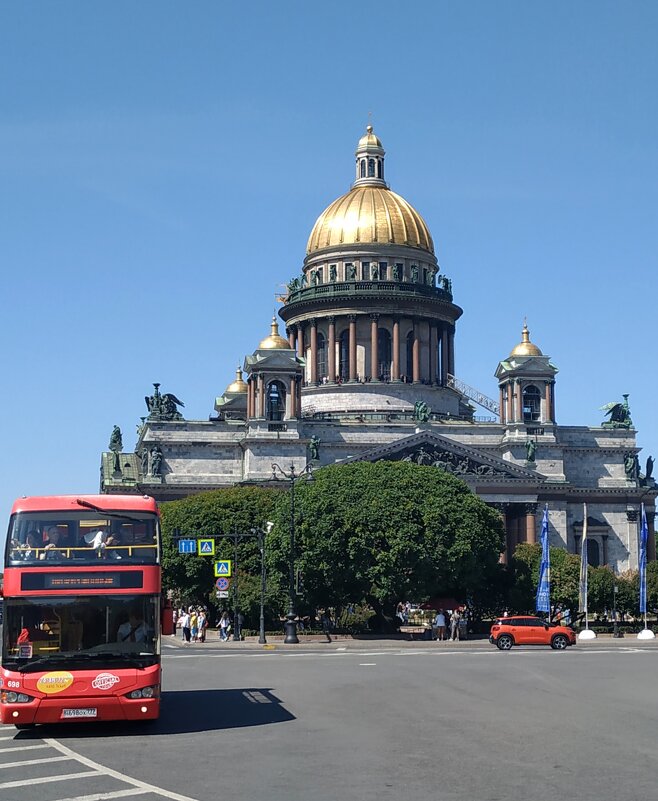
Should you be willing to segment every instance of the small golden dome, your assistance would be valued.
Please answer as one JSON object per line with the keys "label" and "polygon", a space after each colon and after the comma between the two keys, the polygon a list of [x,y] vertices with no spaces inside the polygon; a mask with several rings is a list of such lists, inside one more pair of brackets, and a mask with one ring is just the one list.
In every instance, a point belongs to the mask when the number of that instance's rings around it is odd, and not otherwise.
{"label": "small golden dome", "polygon": [[526,322],[524,322],[524,326],[522,332],[522,341],[514,347],[509,356],[543,356],[542,351],[534,344],[530,340],[529,331]]}
{"label": "small golden dome", "polygon": [[246,393],[248,388],[242,377],[242,371],[239,365],[236,371],[236,377],[234,381],[227,387],[224,394],[236,393]]}
{"label": "small golden dome", "polygon": [[280,336],[278,329],[278,324],[275,316],[273,316],[271,326],[271,331],[269,336],[262,340],[257,349],[284,349],[291,350],[290,345],[287,340]]}
{"label": "small golden dome", "polygon": [[378,137],[374,134],[372,125],[368,125],[366,129],[366,133],[359,141],[357,147],[357,151],[370,147],[383,148],[382,144]]}
{"label": "small golden dome", "polygon": [[307,255],[324,248],[348,244],[371,243],[404,245],[434,253],[433,241],[426,223],[418,212],[403,198],[384,186],[357,186],[330,204],[318,218],[311,232],[307,245]]}

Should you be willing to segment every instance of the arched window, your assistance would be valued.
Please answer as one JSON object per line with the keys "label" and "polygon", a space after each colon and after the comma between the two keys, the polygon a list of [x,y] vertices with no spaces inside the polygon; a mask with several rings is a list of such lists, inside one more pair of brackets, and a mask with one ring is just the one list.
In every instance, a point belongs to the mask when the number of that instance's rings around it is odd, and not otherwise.
{"label": "arched window", "polygon": [[366,178],[366,160],[361,158],[360,163],[360,177],[364,178],[365,176]]}
{"label": "arched window", "polygon": [[340,335],[339,344],[339,373],[340,379],[344,382],[349,379],[349,330],[345,329]]}
{"label": "arched window", "polygon": [[284,419],[285,414],[286,392],[285,387],[281,381],[273,381],[268,385],[267,392],[267,419],[273,421],[279,421]]}
{"label": "arched window", "polygon": [[378,332],[378,358],[379,362],[377,366],[377,374],[372,376],[388,382],[391,376],[391,336],[388,330],[379,327]]}
{"label": "arched window", "polygon": [[413,379],[413,358],[414,332],[410,331],[407,336],[406,343],[406,381],[410,383]]}
{"label": "arched window", "polygon": [[375,163],[374,159],[370,158],[369,160],[368,158],[368,177],[375,177]]}
{"label": "arched window", "polygon": [[523,410],[523,419],[528,422],[540,420],[540,410],[541,394],[539,389],[533,385],[529,385],[524,388],[522,396]]}
{"label": "arched window", "polygon": [[[317,337],[317,374],[320,381],[327,376],[327,364],[326,353],[325,338],[322,333],[318,332]],[[334,377],[330,377],[331,380],[334,380]]]}
{"label": "arched window", "polygon": [[377,176],[378,178],[382,178],[382,161],[379,159],[377,159]]}

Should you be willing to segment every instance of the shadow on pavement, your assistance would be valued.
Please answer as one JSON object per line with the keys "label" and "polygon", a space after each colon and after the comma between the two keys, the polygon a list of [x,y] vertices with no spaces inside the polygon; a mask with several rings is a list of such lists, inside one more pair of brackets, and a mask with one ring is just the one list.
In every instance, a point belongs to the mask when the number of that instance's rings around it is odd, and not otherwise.
{"label": "shadow on pavement", "polygon": [[234,728],[261,726],[295,720],[269,688],[244,688],[227,690],[189,690],[171,691],[163,693],[160,718],[155,721],[121,721],[101,723],[51,724],[38,725],[33,729],[17,731],[15,739],[39,739],[50,737],[60,739],[90,737],[163,735],[209,731]]}

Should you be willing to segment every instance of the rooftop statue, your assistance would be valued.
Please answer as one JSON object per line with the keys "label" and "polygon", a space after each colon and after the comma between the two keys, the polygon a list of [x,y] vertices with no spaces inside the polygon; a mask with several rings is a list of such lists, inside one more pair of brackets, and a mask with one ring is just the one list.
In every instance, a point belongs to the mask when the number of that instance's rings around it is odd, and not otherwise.
{"label": "rooftop statue", "polygon": [[315,435],[313,435],[310,440],[308,447],[309,447],[310,456],[311,460],[319,460],[319,449],[321,442],[320,438]]}
{"label": "rooftop statue", "polygon": [[426,423],[424,422],[428,422],[430,415],[430,409],[427,404],[423,401],[420,400],[415,402],[413,416],[415,421]]}
{"label": "rooftop statue", "polygon": [[534,440],[528,439],[525,444],[526,450],[526,462],[535,462],[536,444]]}
{"label": "rooftop statue", "polygon": [[160,383],[154,383],[154,394],[151,396],[145,396],[145,402],[149,411],[148,420],[162,420],[166,421],[179,420],[183,419],[182,414],[178,411],[177,406],[184,407],[184,403],[177,398],[173,393],[160,394],[159,389]]}
{"label": "rooftop statue", "polygon": [[120,428],[116,424],[113,428],[109,443],[109,450],[113,452],[118,453],[123,450],[122,436]]}
{"label": "rooftop statue", "polygon": [[623,394],[624,399],[623,403],[609,403],[600,408],[610,417],[607,421],[602,422],[601,427],[610,429],[623,428],[628,429],[632,427],[632,421],[628,401],[629,394]]}

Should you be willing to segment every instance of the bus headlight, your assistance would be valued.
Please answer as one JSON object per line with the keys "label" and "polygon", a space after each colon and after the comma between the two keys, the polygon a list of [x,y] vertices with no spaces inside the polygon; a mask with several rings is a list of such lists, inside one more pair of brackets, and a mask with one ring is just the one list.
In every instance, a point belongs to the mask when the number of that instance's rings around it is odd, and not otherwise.
{"label": "bus headlight", "polygon": [[153,686],[149,686],[135,690],[128,693],[126,697],[132,699],[149,698],[153,698],[159,696],[159,686],[155,685]]}
{"label": "bus headlight", "polygon": [[11,691],[2,690],[0,697],[0,702],[5,703],[27,703],[33,700],[33,698],[23,693],[18,693]]}

